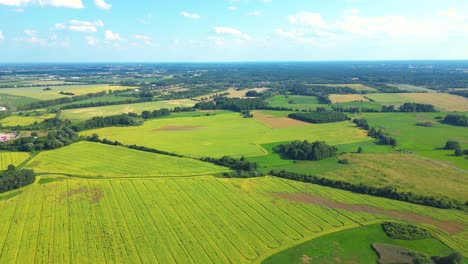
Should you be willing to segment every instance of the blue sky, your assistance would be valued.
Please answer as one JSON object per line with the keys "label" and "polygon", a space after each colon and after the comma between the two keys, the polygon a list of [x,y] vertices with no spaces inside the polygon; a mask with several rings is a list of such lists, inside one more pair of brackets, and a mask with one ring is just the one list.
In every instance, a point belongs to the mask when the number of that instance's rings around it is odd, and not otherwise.
{"label": "blue sky", "polygon": [[416,59],[468,59],[468,0],[289,0],[177,0],[173,1],[151,0],[126,1],[120,0],[0,0],[0,62],[199,62],[222,61],[306,61],[329,60],[393,60]]}

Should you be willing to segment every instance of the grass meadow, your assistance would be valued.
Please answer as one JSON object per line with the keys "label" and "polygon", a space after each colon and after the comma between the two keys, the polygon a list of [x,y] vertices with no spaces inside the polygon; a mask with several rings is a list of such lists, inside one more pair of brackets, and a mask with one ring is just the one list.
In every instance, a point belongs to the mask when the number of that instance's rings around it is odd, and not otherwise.
{"label": "grass meadow", "polygon": [[163,119],[146,121],[143,126],[119,128],[112,127],[81,132],[84,136],[96,133],[101,137],[122,142],[126,144],[136,144],[185,155],[197,157],[205,156],[218,157],[225,155],[238,156],[258,156],[268,154],[260,145],[266,143],[306,139],[310,141],[323,140],[331,144],[344,144],[369,140],[364,131],[358,129],[350,122],[344,122],[325,124],[306,124],[298,126],[279,128],[272,128],[252,118],[243,118],[239,113],[223,114],[222,115]]}
{"label": "grass meadow", "polygon": [[0,120],[0,124],[5,127],[8,126],[18,126],[16,125],[24,126],[32,124],[35,122],[39,123],[47,119],[53,118],[57,115],[53,114],[43,114],[45,115],[37,116],[23,116],[13,115]]}
{"label": "grass meadow", "polygon": [[66,147],[54,150],[41,152],[26,165],[26,168],[33,169],[38,173],[61,174],[88,177],[141,177],[174,176],[191,176],[205,174],[213,174],[227,171],[226,167],[220,167],[212,164],[191,159],[175,157],[139,151],[121,147],[106,145],[98,143],[84,142],[79,142]]}
{"label": "grass meadow", "polygon": [[[464,213],[456,210],[441,210],[385,199],[366,196],[314,185],[268,177],[248,179],[229,179],[209,177],[195,178],[120,179],[104,180],[66,179],[60,180],[48,180],[0,196],[1,217],[0,232],[1,262],[45,263],[84,262],[102,263],[108,261],[124,263],[186,263],[190,262],[213,263],[250,263],[261,260],[285,248],[300,244],[320,235],[391,219],[418,217],[413,220],[423,222],[436,233],[439,238],[453,248],[466,253],[466,231],[451,232],[443,231],[450,225],[467,225],[467,220]],[[282,195],[319,197],[344,205],[342,209],[325,206],[319,203],[283,198]],[[352,211],[352,203],[377,209],[379,213]]]}
{"label": "grass meadow", "polygon": [[121,114],[131,112],[141,114],[142,111],[148,110],[150,111],[163,108],[173,109],[175,107],[190,107],[195,105],[195,101],[187,99],[182,99],[178,100],[159,101],[151,102],[133,104],[117,105],[83,108],[64,110],[62,114],[61,118],[68,119],[73,121],[82,120],[87,120],[97,116],[108,116]]}
{"label": "grass meadow", "polygon": [[266,102],[272,107],[282,107],[290,109],[307,110],[311,110],[309,109],[315,110],[316,107],[324,107],[329,108],[329,106],[325,104],[320,104],[316,96],[305,96],[285,95],[276,95],[267,99]]}

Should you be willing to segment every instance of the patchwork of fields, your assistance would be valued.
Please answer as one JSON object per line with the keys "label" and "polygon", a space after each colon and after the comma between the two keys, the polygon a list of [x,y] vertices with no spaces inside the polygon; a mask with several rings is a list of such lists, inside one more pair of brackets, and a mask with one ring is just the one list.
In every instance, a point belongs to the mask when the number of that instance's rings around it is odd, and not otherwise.
{"label": "patchwork of fields", "polygon": [[350,122],[342,122],[317,125],[311,124],[280,128],[271,128],[251,118],[243,118],[237,113],[220,115],[150,120],[140,127],[107,128],[85,131],[81,134],[86,135],[98,134],[102,138],[119,141],[126,144],[136,144],[194,157],[208,156],[213,157],[220,157],[224,155],[239,156],[251,156],[266,155],[265,150],[258,145],[273,142],[297,140],[307,140],[311,141],[322,140],[332,144],[343,144],[369,140],[364,131],[358,129]]}
{"label": "patchwork of fields", "polygon": [[226,167],[221,167],[208,163],[195,160],[139,151],[125,148],[96,143],[84,142],[80,142],[69,146],[55,150],[41,152],[25,166],[39,173],[60,174],[84,177],[148,177],[171,176],[191,176],[213,174],[227,171]]}
{"label": "patchwork of fields", "polygon": [[399,106],[404,103],[411,102],[427,104],[432,104],[438,109],[444,111],[453,111],[468,112],[468,98],[463,98],[465,97],[444,93],[394,93],[390,94],[378,93],[373,94],[366,94],[365,97],[379,103],[386,105],[392,105]]}
{"label": "patchwork of fields", "polygon": [[329,106],[325,104],[320,104],[316,96],[304,96],[286,95],[288,96],[282,95],[276,95],[267,99],[266,102],[272,107],[282,107],[288,109],[308,110],[311,109],[315,110],[316,107],[324,107],[329,108]]}
{"label": "patchwork of fields", "polygon": [[0,170],[6,170],[10,164],[17,166],[27,160],[30,156],[28,153],[20,152],[2,152],[4,151],[0,152]]}
{"label": "patchwork of fields", "polygon": [[338,87],[348,87],[353,89],[357,91],[376,91],[378,90],[372,87],[361,84],[308,84],[311,86],[319,86]]}
{"label": "patchwork of fields", "polygon": [[13,88],[6,88],[0,89],[0,93],[5,94],[24,97],[41,100],[46,100],[59,98],[68,96],[60,94],[61,91],[77,95],[81,95],[85,94],[111,90],[125,90],[130,89],[133,87],[121,86],[114,86],[99,84],[101,85],[75,85],[57,86],[53,86],[49,87],[53,90],[48,91],[44,91],[45,87],[35,87]]}
{"label": "patchwork of fields", "polygon": [[132,112],[134,113],[141,114],[141,112],[147,110],[151,111],[163,108],[173,109],[175,107],[192,107],[196,102],[192,100],[186,99],[182,99],[180,100],[159,101],[142,103],[121,105],[115,105],[99,107],[95,107],[83,108],[64,110],[61,117],[62,119],[77,120],[87,120],[97,116],[108,116],[115,115]]}
{"label": "patchwork of fields", "polygon": [[[251,179],[225,179],[206,177],[202,178],[172,178],[144,180],[77,180],[71,179],[30,186],[8,198],[0,197],[0,246],[2,250],[0,262],[24,262],[29,263],[100,262],[186,263],[191,262],[214,263],[250,263],[268,256],[283,246],[299,244],[321,234],[369,224],[388,219],[401,219],[422,222],[435,231],[440,239],[461,252],[465,252],[464,243],[467,234],[464,228],[468,222],[463,212],[451,210],[441,210],[384,199],[370,197],[318,186],[268,177]],[[282,197],[300,195],[304,197],[321,197],[342,205],[342,209],[329,207],[307,200],[299,201]],[[364,208],[376,208],[361,211],[351,204],[360,204]]]}
{"label": "patchwork of fields", "polygon": [[370,101],[362,95],[358,94],[332,94],[329,96],[332,103],[337,103],[356,102],[363,102]]}

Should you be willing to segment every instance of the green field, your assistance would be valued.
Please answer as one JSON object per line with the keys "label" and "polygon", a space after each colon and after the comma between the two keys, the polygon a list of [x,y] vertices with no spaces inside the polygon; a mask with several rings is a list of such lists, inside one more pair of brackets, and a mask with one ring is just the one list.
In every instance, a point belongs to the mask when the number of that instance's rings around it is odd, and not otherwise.
{"label": "green field", "polygon": [[[453,151],[439,149],[444,147],[447,140],[454,140],[459,141],[463,149],[468,149],[468,137],[467,128],[448,125],[438,123],[435,117],[447,115],[444,113],[363,113],[359,116],[366,118],[372,127],[381,128],[386,132],[397,139],[399,148],[410,151],[418,155],[446,163],[463,169],[468,170],[468,161],[463,157],[457,157],[453,155]],[[433,122],[433,127],[423,127],[414,125],[419,122]]]}
{"label": "green field", "polygon": [[32,98],[22,96],[18,96],[7,94],[2,93],[3,89],[0,89],[0,106],[8,107],[8,110],[16,111],[17,106],[34,102],[37,102],[37,100]]}
{"label": "green field", "polygon": [[265,155],[266,151],[258,144],[305,139],[312,141],[322,140],[332,144],[344,144],[370,140],[363,131],[358,129],[350,122],[344,122],[325,124],[307,124],[299,126],[273,129],[251,118],[244,118],[238,113],[220,115],[165,119],[156,119],[145,122],[143,126],[118,128],[106,128],[87,131],[83,131],[83,135],[99,134],[101,138],[117,140],[126,144],[136,144],[185,155],[198,157],[203,156],[219,157],[224,155],[241,156],[254,156]]}
{"label": "green field", "polygon": [[[0,262],[47,263],[115,262],[124,263],[250,263],[268,256],[279,250],[296,245],[327,233],[391,219],[406,218],[413,215],[420,215],[419,221],[450,221],[436,223],[468,223],[465,212],[451,210],[441,210],[327,188],[313,185],[267,177],[251,179],[226,179],[210,177],[195,178],[123,179],[99,180],[71,179],[48,181],[23,188],[22,192],[14,191],[0,196],[0,211],[3,221],[0,221],[0,246],[2,250]],[[325,207],[321,205],[281,198],[281,194],[292,195],[306,193],[346,204],[359,204],[402,212],[397,216],[392,216],[390,212],[377,214]],[[466,231],[450,235],[431,225],[427,225],[452,247],[466,254]]]}
{"label": "green field", "polygon": [[348,87],[353,89],[357,91],[376,91],[378,90],[372,87],[361,84],[309,84],[309,86],[318,86],[337,87],[337,88],[344,87]]}
{"label": "green field", "polygon": [[266,102],[272,107],[283,107],[288,109],[299,110],[311,110],[309,109],[315,110],[316,107],[324,107],[329,108],[328,105],[319,103],[317,97],[313,96],[305,96],[285,95],[276,95],[267,99]]}
{"label": "green field", "polygon": [[414,102],[414,100],[407,98],[404,97],[399,94],[395,93],[369,93],[371,94],[366,94],[365,97],[371,100],[384,105],[393,105],[398,107],[403,104],[407,102]]}
{"label": "green field", "polygon": [[364,109],[369,109],[377,111],[381,111],[382,107],[382,104],[377,103],[373,102],[347,102],[345,103],[336,103],[332,105],[335,108],[341,108],[345,109],[354,108],[358,108],[362,111]]}
{"label": "green field", "polygon": [[426,87],[421,86],[417,86],[406,84],[387,84],[388,86],[395,87],[401,90],[405,91],[418,92],[422,92],[433,93],[438,92],[435,90],[426,88]]}
{"label": "green field", "polygon": [[6,88],[0,89],[0,93],[5,94],[36,99],[41,100],[46,100],[60,98],[69,96],[60,94],[61,91],[72,93],[76,95],[81,95],[85,94],[111,90],[123,90],[130,89],[133,87],[119,86],[112,86],[100,84],[101,85],[75,85],[57,86],[53,86],[49,87],[53,90],[48,91],[44,91],[45,87],[33,87],[11,88]]}
{"label": "green field", "polygon": [[185,158],[174,157],[128,149],[123,147],[119,147],[89,142],[80,142],[69,146],[55,150],[41,152],[25,166],[39,173],[59,174],[80,176],[125,177],[188,176],[218,173],[228,171],[225,167],[216,166],[212,164]]}
{"label": "green field", "polygon": [[16,166],[20,165],[22,163],[30,157],[30,153],[18,152],[2,152],[4,151],[0,152],[0,170],[6,170],[8,167],[8,165],[12,164]]}
{"label": "green field", "polygon": [[59,109],[62,107],[70,105],[81,104],[89,103],[104,102],[120,102],[128,100],[137,100],[137,98],[133,97],[118,96],[111,94],[107,95],[78,101],[74,102],[57,105],[51,107],[49,108],[55,109]]}
{"label": "green field", "polygon": [[380,243],[394,245],[404,247],[414,251],[426,254],[429,256],[446,256],[454,251],[439,241],[433,238],[412,241],[392,239],[388,237],[382,229],[381,224],[355,228],[326,235],[296,246],[274,255],[265,260],[263,264],[302,263],[301,260],[310,260],[305,263],[321,263],[325,264],[346,263],[378,263],[378,256],[371,246],[374,243]]}
{"label": "green field", "polygon": [[22,116],[14,115],[0,120],[0,124],[5,127],[6,126],[18,126],[16,125],[24,126],[32,124],[35,122],[39,123],[46,119],[48,119],[52,118],[56,116],[55,114],[44,114],[46,115],[36,116]]}
{"label": "green field", "polygon": [[63,110],[61,118],[77,121],[75,120],[87,120],[97,116],[108,116],[131,112],[141,114],[142,111],[148,110],[150,111],[163,108],[173,109],[175,107],[190,107],[194,106],[196,102],[188,99],[182,99],[178,100],[160,101],[132,104],[116,105],[97,107],[83,108]]}

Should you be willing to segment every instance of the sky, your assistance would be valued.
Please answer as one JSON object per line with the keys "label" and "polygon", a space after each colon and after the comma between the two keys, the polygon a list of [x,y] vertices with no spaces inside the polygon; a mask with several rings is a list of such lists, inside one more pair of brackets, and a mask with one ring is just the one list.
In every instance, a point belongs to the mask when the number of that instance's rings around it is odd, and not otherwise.
{"label": "sky", "polygon": [[0,63],[11,62],[210,62],[253,61],[333,61],[361,60],[468,60],[468,0],[254,0],[135,0],[0,0]]}

